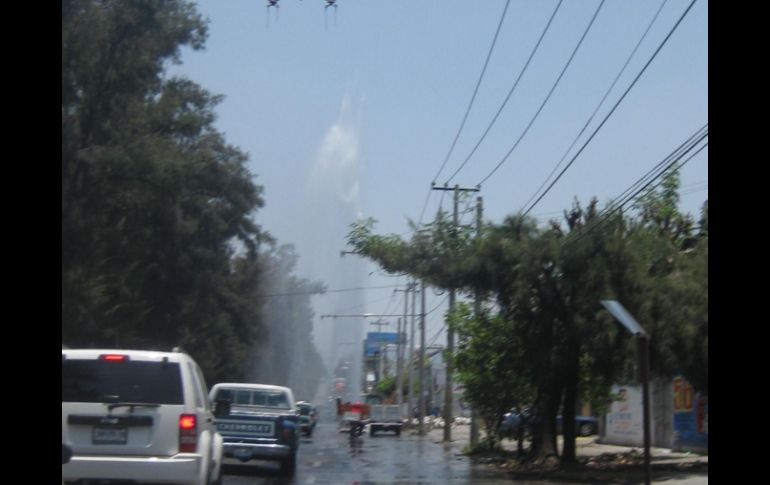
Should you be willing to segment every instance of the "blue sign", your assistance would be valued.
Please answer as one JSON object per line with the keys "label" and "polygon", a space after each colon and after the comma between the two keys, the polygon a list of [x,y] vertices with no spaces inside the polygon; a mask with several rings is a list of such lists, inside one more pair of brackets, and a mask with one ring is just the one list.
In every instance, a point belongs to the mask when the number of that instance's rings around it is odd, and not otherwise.
{"label": "blue sign", "polygon": [[372,357],[378,354],[385,345],[398,343],[398,333],[394,332],[367,332],[367,336],[365,342],[365,352],[367,357]]}
{"label": "blue sign", "polygon": [[691,385],[683,378],[677,377],[674,381],[674,414],[673,418],[674,436],[674,444],[675,448],[692,449],[703,449],[708,450],[708,402],[707,397],[695,392]]}

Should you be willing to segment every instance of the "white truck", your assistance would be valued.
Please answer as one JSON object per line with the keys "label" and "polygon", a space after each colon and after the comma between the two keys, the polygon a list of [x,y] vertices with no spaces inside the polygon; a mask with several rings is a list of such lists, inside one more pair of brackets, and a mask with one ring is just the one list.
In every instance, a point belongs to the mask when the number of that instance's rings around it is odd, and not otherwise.
{"label": "white truck", "polygon": [[400,435],[403,424],[399,405],[374,404],[370,406],[369,421],[370,436],[374,436],[377,431],[394,431],[397,437]]}

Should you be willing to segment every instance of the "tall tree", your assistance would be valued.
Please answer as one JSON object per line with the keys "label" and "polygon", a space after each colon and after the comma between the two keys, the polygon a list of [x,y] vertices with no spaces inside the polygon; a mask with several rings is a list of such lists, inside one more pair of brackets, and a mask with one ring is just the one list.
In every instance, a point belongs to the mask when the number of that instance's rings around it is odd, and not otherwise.
{"label": "tall tree", "polygon": [[206,35],[206,24],[188,0],[146,0],[129,2],[113,0],[62,0],[62,340],[73,346],[113,346],[169,349],[179,345],[195,355],[210,378],[242,375],[243,350],[259,332],[259,319],[245,317],[255,309],[244,301],[244,293],[258,281],[257,253],[262,233],[251,217],[263,205],[262,191],[246,168],[247,155],[228,144],[213,126],[215,105],[221,100],[187,79],[164,77],[167,63],[178,62],[180,47],[202,48]]}

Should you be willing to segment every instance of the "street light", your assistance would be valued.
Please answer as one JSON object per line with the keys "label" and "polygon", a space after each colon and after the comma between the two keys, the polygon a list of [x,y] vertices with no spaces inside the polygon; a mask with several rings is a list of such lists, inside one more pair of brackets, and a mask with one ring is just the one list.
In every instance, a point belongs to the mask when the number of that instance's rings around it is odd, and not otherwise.
{"label": "street light", "polygon": [[619,302],[612,300],[604,300],[600,302],[636,339],[639,357],[640,375],[640,380],[642,381],[643,397],[643,430],[644,452],[645,485],[651,485],[650,445],[650,414],[649,391],[649,336],[634,318]]}

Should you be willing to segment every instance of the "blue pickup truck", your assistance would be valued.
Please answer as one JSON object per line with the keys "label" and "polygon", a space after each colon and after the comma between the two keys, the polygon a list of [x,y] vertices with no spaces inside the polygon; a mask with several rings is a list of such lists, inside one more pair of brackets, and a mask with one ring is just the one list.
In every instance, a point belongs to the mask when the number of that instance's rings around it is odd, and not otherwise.
{"label": "blue pickup truck", "polygon": [[279,461],[283,475],[291,475],[295,473],[300,430],[300,412],[296,406],[292,390],[287,387],[259,384],[237,383],[219,383],[211,389],[209,397],[212,402],[230,401],[230,412],[216,418],[215,422],[218,432],[223,436],[223,464],[247,466],[258,465],[252,460],[272,460]]}

